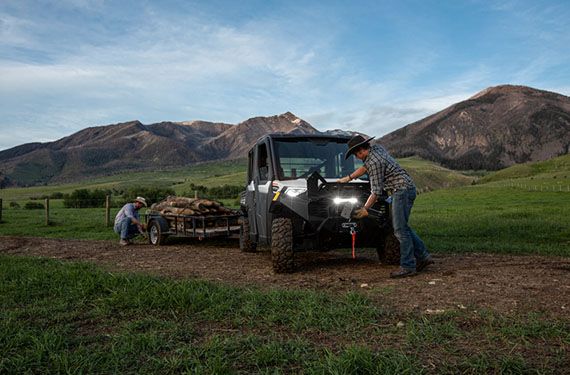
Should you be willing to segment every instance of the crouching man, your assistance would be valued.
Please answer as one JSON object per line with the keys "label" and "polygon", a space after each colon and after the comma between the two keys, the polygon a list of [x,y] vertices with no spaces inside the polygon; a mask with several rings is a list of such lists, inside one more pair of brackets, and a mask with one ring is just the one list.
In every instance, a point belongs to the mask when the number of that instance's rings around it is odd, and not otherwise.
{"label": "crouching man", "polygon": [[123,206],[116,216],[114,226],[114,231],[120,235],[120,245],[125,246],[131,244],[131,239],[140,234],[144,234],[145,225],[141,223],[138,211],[144,206],[148,206],[144,197],[137,197],[133,203],[128,203]]}

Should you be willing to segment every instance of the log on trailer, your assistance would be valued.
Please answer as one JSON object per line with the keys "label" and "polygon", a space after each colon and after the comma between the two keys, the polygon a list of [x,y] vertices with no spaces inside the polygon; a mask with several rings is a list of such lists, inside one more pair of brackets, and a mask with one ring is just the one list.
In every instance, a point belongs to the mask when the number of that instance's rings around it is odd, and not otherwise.
{"label": "log on trailer", "polygon": [[168,236],[205,238],[210,237],[222,237],[235,238],[239,237],[239,224],[240,212],[224,207],[222,203],[207,199],[168,196],[165,200],[152,205],[149,212],[145,215],[146,219],[150,243],[156,245],[162,245]]}
{"label": "log on trailer", "polygon": [[201,198],[193,198],[169,196],[166,199],[151,206],[151,211],[155,211],[164,214],[189,215],[207,216],[216,215],[236,214],[237,211],[226,208],[219,202],[212,200]]}

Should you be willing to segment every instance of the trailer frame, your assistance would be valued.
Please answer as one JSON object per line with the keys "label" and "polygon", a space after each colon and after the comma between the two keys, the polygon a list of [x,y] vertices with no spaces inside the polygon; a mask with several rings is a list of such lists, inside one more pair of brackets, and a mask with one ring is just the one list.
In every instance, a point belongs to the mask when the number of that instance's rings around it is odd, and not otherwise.
{"label": "trailer frame", "polygon": [[233,238],[239,238],[240,228],[239,220],[242,214],[238,213],[229,215],[214,215],[210,216],[202,215],[198,216],[194,215],[182,215],[170,213],[164,214],[157,212],[151,212],[143,214],[147,229],[149,243],[156,245],[163,245],[168,237],[189,238],[196,238],[201,239],[218,237]]}

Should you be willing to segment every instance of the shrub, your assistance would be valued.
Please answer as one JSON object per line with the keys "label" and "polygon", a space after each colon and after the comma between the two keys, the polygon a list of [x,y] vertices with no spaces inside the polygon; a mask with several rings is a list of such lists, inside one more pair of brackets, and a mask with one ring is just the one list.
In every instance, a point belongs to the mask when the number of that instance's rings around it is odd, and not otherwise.
{"label": "shrub", "polygon": [[105,190],[97,189],[93,190],[83,189],[78,189],[68,195],[64,195],[64,207],[69,208],[91,208],[102,207],[105,205],[106,197],[110,192]]}
{"label": "shrub", "polygon": [[123,192],[123,196],[125,203],[134,201],[137,196],[140,196],[145,198],[149,206],[154,203],[164,200],[167,196],[172,195],[176,195],[175,191],[171,188],[131,188]]}
{"label": "shrub", "polygon": [[61,192],[56,192],[52,193],[49,197],[51,199],[62,199],[66,196]]}
{"label": "shrub", "polygon": [[44,204],[37,202],[28,202],[24,205],[24,209],[29,209],[27,210],[36,209],[43,209],[45,208]]}
{"label": "shrub", "polygon": [[10,202],[9,206],[10,208],[19,209],[20,207],[20,206],[17,202],[13,201],[11,202]]}

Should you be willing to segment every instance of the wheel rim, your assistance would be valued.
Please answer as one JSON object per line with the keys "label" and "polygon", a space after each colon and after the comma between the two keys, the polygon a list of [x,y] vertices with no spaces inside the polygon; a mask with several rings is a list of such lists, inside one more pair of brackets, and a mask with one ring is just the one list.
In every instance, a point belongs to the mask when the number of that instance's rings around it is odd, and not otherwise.
{"label": "wheel rim", "polygon": [[152,244],[156,244],[158,241],[159,234],[158,232],[158,228],[154,225],[152,225],[149,232],[150,239]]}

